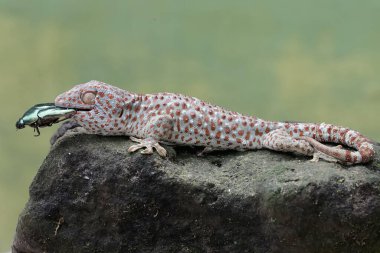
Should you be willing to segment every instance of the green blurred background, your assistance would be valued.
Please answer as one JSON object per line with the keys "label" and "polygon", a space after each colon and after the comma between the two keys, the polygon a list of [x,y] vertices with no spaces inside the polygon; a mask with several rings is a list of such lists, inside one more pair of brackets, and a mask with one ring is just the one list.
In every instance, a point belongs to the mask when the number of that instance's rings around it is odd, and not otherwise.
{"label": "green blurred background", "polygon": [[76,84],[94,79],[101,80],[128,90],[142,93],[163,91],[178,92],[198,97],[233,110],[271,120],[290,120],[334,123],[356,129],[376,140],[380,140],[380,121],[378,111],[380,107],[380,1],[329,0],[315,1],[300,0],[282,1],[208,1],[202,0],[180,1],[118,1],[70,0],[28,1],[0,0],[0,94],[1,98],[0,137],[0,251],[8,249],[14,232],[18,216],[28,198],[28,187],[45,156],[49,151],[49,139],[58,126],[42,129],[41,137],[35,138],[31,128],[15,131],[15,122],[29,107],[37,103],[54,101],[55,96]]}

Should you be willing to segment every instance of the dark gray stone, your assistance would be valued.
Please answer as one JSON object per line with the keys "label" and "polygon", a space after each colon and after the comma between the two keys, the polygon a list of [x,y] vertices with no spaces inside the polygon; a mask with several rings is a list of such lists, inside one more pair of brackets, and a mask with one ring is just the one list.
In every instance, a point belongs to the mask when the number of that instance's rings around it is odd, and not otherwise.
{"label": "dark gray stone", "polygon": [[139,153],[129,154],[126,149],[132,144],[126,137],[106,137],[69,132],[66,136],[57,141],[43,163],[30,187],[30,198],[20,217],[12,251],[25,253],[56,252],[239,252],[380,252],[380,166],[379,155],[374,162],[364,166],[344,166],[327,162],[311,163],[308,158],[264,150],[249,152],[215,152],[202,157],[195,155],[200,149],[181,147],[167,147],[170,156],[165,160],[156,154],[148,156]]}

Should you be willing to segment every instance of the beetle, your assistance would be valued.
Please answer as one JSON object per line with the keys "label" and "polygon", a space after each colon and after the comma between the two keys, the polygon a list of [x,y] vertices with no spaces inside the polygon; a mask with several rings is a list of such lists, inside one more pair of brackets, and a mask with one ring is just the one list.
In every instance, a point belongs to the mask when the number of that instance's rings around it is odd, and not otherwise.
{"label": "beetle", "polygon": [[50,126],[54,124],[69,118],[71,116],[76,113],[76,109],[70,109],[66,108],[58,107],[53,103],[44,103],[40,104],[37,104],[32,107],[26,111],[22,117],[16,122],[16,128],[21,129],[28,125],[34,128],[34,132],[38,134],[33,136],[39,136],[40,134],[39,127],[43,127]]}

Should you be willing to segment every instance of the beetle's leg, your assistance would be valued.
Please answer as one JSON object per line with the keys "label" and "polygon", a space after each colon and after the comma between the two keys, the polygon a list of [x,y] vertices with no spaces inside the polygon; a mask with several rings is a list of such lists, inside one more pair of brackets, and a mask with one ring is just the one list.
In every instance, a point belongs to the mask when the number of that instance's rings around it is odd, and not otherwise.
{"label": "beetle's leg", "polygon": [[35,121],[34,132],[38,131],[37,132],[37,133],[38,134],[33,136],[37,137],[41,134],[40,133],[38,126],[42,124],[40,124],[42,120],[43,119],[39,116],[39,112],[38,111],[37,116],[38,118],[36,122]]}
{"label": "beetle's leg", "polygon": [[36,126],[35,124],[34,128],[34,132],[38,131],[37,132],[37,133],[38,134],[33,136],[38,137],[40,134],[40,132],[37,124]]}

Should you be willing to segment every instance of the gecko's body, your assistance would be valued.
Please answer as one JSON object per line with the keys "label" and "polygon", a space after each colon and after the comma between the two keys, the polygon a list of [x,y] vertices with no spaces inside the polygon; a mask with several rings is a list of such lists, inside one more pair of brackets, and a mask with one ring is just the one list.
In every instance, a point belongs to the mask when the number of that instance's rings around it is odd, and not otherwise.
{"label": "gecko's body", "polygon": [[[204,146],[208,149],[229,149],[242,150],[266,148],[279,151],[300,153],[306,155],[321,153],[344,163],[364,163],[373,159],[374,151],[372,144],[358,132],[349,129],[328,124],[271,122],[229,111],[194,98],[178,94],[167,93],[147,94],[143,95],[132,93],[98,81],[90,81],[90,82],[78,85],[57,97],[54,103],[58,106],[77,109],[77,113],[71,117],[89,133],[104,135],[124,135],[131,136],[131,139],[140,143],[129,147],[131,152],[144,147],[143,153],[151,153],[154,147],[160,155],[165,156],[167,151],[158,142]],[[351,151],[336,147],[325,146],[320,142],[331,142],[345,145],[353,148],[358,151]]]}

